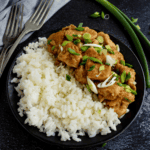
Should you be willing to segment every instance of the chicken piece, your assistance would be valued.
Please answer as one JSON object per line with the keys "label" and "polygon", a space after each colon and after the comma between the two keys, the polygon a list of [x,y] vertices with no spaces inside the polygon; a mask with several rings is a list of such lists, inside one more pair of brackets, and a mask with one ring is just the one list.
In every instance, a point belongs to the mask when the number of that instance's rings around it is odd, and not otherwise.
{"label": "chicken piece", "polygon": [[[63,62],[69,66],[76,68],[77,68],[79,64],[82,57],[82,55],[78,47],[71,42],[72,43],[70,43],[63,47],[63,51],[59,53],[57,59],[58,57],[58,60]],[[70,48],[74,50],[75,52],[80,54],[81,55],[77,55],[71,54],[68,50],[68,48]]]}
{"label": "chicken piece", "polygon": [[[94,30],[87,27],[83,27],[84,29],[84,31],[79,31],[75,29],[77,27],[72,28],[66,27],[70,29],[66,30],[65,31],[65,35],[71,35],[69,36],[76,35],[83,35],[84,33],[88,33],[92,36],[91,37],[92,42],[97,36],[97,32]],[[73,36],[74,39],[77,39],[84,40],[82,36],[80,37],[75,37]]]}
{"label": "chicken piece", "polygon": [[129,103],[128,101],[122,100],[120,104],[119,102],[116,106],[110,108],[114,108],[114,110],[118,115],[118,117],[119,119],[122,115],[126,114],[126,113]]}
{"label": "chicken piece", "polygon": [[121,59],[122,60],[124,61],[124,57],[121,53],[116,50],[116,46],[114,42],[110,39],[109,35],[104,33],[105,32],[100,32],[99,31],[98,36],[102,36],[104,39],[104,45],[109,45],[113,51],[114,51],[115,55],[108,52],[107,54],[109,55],[116,60],[118,60],[118,62],[119,64]]}
{"label": "chicken piece", "polygon": [[83,65],[79,66],[76,70],[75,68],[75,76],[76,80],[83,84],[87,84],[87,72]]}
{"label": "chicken piece", "polygon": [[[86,70],[89,70],[91,66],[95,65],[95,68],[91,71],[87,71],[87,73],[88,77],[92,80],[96,80],[103,81],[107,79],[112,73],[111,70],[111,66],[99,64],[100,63],[95,63],[92,61],[88,59],[86,63]],[[100,71],[99,72],[99,68],[102,66],[104,66],[104,70]]]}
{"label": "chicken piece", "polygon": [[95,39],[92,44],[99,44],[99,41]]}
{"label": "chicken piece", "polygon": [[104,33],[105,32],[100,32],[96,35],[98,36],[102,36],[104,39],[104,45],[109,45],[113,51],[116,50],[116,46],[112,40],[110,39],[109,35]]}
{"label": "chicken piece", "polygon": [[[60,43],[61,45],[65,37],[64,31],[60,31],[55,33],[54,33],[49,36],[48,39],[48,40],[52,40],[48,45],[48,51],[55,55],[58,55],[60,52]],[[52,50],[52,47],[55,46],[54,50]]]}
{"label": "chicken piece", "polygon": [[99,94],[98,93],[98,97],[101,103],[105,100],[104,96],[103,96]]}
{"label": "chicken piece", "polygon": [[136,71],[135,73],[134,69],[128,67],[118,63],[117,64],[115,67],[116,70],[119,69],[120,75],[124,72],[122,71],[126,71],[126,73],[127,75],[130,71],[131,77],[127,82],[128,85],[134,90],[136,90],[136,87],[134,83],[135,79]]}
{"label": "chicken piece", "polygon": [[[123,87],[119,86],[115,83],[114,85],[108,87],[102,88],[97,88],[98,92],[98,94],[102,96],[103,97],[105,98],[103,99],[111,100],[115,100],[120,93],[123,89]],[[97,82],[96,85],[98,84]]]}
{"label": "chicken piece", "polygon": [[98,52],[97,54],[97,51],[93,48],[88,48],[88,50],[82,55],[86,55],[90,57],[94,57],[100,60],[104,63],[106,62],[106,56],[102,53],[100,56]]}
{"label": "chicken piece", "polygon": [[73,30],[77,27],[76,26],[72,24],[69,26],[65,26],[67,27],[62,28],[62,31],[69,30]]}
{"label": "chicken piece", "polygon": [[122,100],[121,98],[117,96],[118,97],[114,100],[106,100],[102,101],[105,102],[107,106],[111,107],[115,107],[116,105],[120,105],[120,104]]}

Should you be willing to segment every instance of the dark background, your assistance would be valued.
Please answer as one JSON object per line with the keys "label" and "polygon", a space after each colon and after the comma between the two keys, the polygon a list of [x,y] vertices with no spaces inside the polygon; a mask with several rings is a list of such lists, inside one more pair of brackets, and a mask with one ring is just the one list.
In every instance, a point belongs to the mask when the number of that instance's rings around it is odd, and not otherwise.
{"label": "dark background", "polygon": [[[72,0],[70,2],[55,14],[52,18],[48,20],[40,30],[35,32],[30,38],[23,43],[19,45],[17,49],[21,49],[23,45],[24,45],[30,42],[30,40],[36,37],[41,37],[46,36],[48,32],[53,31],[59,30],[61,28],[70,24],[74,24],[77,26],[80,22],[84,22],[84,26],[88,26],[91,28],[100,30],[113,35],[119,39],[123,42],[133,50],[135,49],[130,38],[124,29],[124,28],[107,10],[94,0]],[[0,81],[0,143],[0,150],[41,150],[48,149],[55,150],[63,148],[46,144],[33,137],[26,131],[22,127],[17,121],[13,115],[9,107],[6,97],[7,94],[5,90],[6,88],[6,79],[9,67],[11,63],[11,59]],[[92,150],[98,150],[102,149],[107,150],[150,150],[150,92],[149,88],[146,92],[146,96],[142,107],[138,116],[136,119],[127,130],[116,138],[108,142],[104,148],[101,148],[101,145],[96,147],[90,147],[85,149]],[[110,0],[113,4],[123,11],[129,18],[133,17],[139,19],[137,23],[141,27],[141,31],[145,34],[148,39],[150,39],[150,34],[148,33],[150,30],[150,0]],[[100,18],[94,19],[89,17],[89,15],[97,11],[99,12],[103,11],[110,14],[110,20],[104,20]],[[150,62],[150,52],[149,54],[150,49],[144,49],[147,57],[148,62]],[[12,56],[15,57],[15,54]]]}

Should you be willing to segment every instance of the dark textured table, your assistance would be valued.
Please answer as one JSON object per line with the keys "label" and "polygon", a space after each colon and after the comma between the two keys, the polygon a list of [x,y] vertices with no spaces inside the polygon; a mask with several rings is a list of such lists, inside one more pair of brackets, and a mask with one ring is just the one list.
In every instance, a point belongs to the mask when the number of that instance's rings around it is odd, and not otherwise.
{"label": "dark textured table", "polygon": [[[109,20],[102,20],[101,18],[95,19],[89,18],[88,16],[93,13],[97,11],[101,12],[110,13],[94,0],[72,0],[60,10],[49,20],[45,24],[40,30],[36,32],[26,41],[18,46],[18,49],[22,48],[22,45],[29,43],[33,37],[37,37],[48,36],[48,32],[53,31],[59,30],[61,28],[70,24],[78,25],[82,21],[84,25],[94,29],[98,29],[114,36],[122,41],[128,46],[132,49],[134,49],[134,47],[129,36],[126,32],[121,24],[111,15]],[[11,59],[0,81],[0,118],[1,116],[0,125],[0,150],[28,150],[59,149],[63,148],[46,144],[33,137],[26,131],[22,128],[13,115],[10,109],[6,98],[6,94],[7,94],[5,90],[6,86],[6,79],[9,67],[11,63]],[[104,149],[99,146],[85,149],[94,150],[106,149],[109,150],[149,150],[150,148],[150,89],[148,89],[144,101],[142,108],[137,118],[127,130],[116,138],[108,142]],[[150,34],[147,33],[150,31],[150,0],[109,0],[111,2],[123,11],[130,19],[132,17],[140,19],[137,21],[141,28],[141,30],[150,40]],[[148,49],[144,49],[148,57],[149,54]],[[149,63],[150,62],[150,58],[147,57]],[[15,57],[15,54],[12,56]]]}

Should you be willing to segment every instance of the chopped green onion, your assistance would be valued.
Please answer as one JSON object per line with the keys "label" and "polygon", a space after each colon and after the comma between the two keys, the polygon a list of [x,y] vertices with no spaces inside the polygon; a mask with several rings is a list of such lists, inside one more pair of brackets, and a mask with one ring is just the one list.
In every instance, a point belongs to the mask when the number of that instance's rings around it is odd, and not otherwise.
{"label": "chopped green onion", "polygon": [[100,13],[98,12],[96,12],[92,14],[89,16],[95,18],[100,17]]}
{"label": "chopped green onion", "polygon": [[137,25],[135,26],[139,29],[141,29],[139,25]]}
{"label": "chopped green onion", "polygon": [[104,19],[105,15],[105,14],[102,10],[101,15],[102,19]]}
{"label": "chopped green onion", "polygon": [[83,23],[79,23],[78,27],[82,27],[83,25]]}
{"label": "chopped green onion", "polygon": [[92,71],[95,67],[95,65],[92,65],[88,71]]}
{"label": "chopped green onion", "polygon": [[110,66],[110,64],[108,63],[106,63],[104,64]]}
{"label": "chopped green onion", "polygon": [[99,71],[101,71],[105,70],[105,66],[103,65],[99,67]]}
{"label": "chopped green onion", "polygon": [[102,36],[98,36],[97,39],[99,43],[103,43],[104,42],[104,38]]}
{"label": "chopped green onion", "polygon": [[109,53],[114,54],[116,54],[114,52],[109,45],[106,45],[105,47]]}
{"label": "chopped green onion", "polygon": [[122,84],[118,82],[117,84],[122,87],[123,85]]}
{"label": "chopped green onion", "polygon": [[66,80],[70,81],[71,77],[70,76],[66,74]]}
{"label": "chopped green onion", "polygon": [[84,39],[90,39],[91,38],[91,34],[87,33],[84,33],[83,36]]}
{"label": "chopped green onion", "polygon": [[131,93],[135,95],[137,95],[137,92],[134,90],[130,88]]}
{"label": "chopped green onion", "polygon": [[78,39],[74,41],[74,44],[77,44],[81,42],[81,41],[82,40]]}
{"label": "chopped green onion", "polygon": [[131,76],[130,72],[129,72],[126,77],[126,81],[128,81],[131,77]]}
{"label": "chopped green onion", "polygon": [[89,47],[90,46],[82,46],[81,49],[84,53]]}
{"label": "chopped green onion", "polygon": [[97,63],[103,64],[102,61],[101,61],[98,59],[94,57],[90,57],[88,58],[94,62],[98,62]]}
{"label": "chopped green onion", "polygon": [[66,35],[66,37],[69,41],[73,41],[73,37],[69,35]]}
{"label": "chopped green onion", "polygon": [[71,35],[74,37],[78,37],[79,36],[75,34]]}
{"label": "chopped green onion", "polygon": [[134,66],[128,63],[125,63],[125,66],[127,66],[131,68]]}
{"label": "chopped green onion", "polygon": [[52,48],[52,52],[55,48],[55,47],[54,45]]}
{"label": "chopped green onion", "polygon": [[85,39],[85,43],[92,43],[91,39]]}
{"label": "chopped green onion", "polygon": [[64,41],[62,44],[62,46],[66,46],[67,44],[71,42],[72,41]]}
{"label": "chopped green onion", "polygon": [[84,31],[84,28],[82,27],[83,23],[80,23],[77,28],[74,28],[78,31]]}
{"label": "chopped green onion", "polygon": [[125,61],[121,60],[120,63],[125,66]]}
{"label": "chopped green onion", "polygon": [[68,48],[69,53],[73,54],[74,55],[78,55],[79,56],[81,54],[74,52],[76,51],[70,48]]}
{"label": "chopped green onion", "polygon": [[91,93],[90,87],[87,83],[86,86],[89,92]]}
{"label": "chopped green onion", "polygon": [[79,64],[82,65],[86,64],[86,61],[84,61]]}
{"label": "chopped green onion", "polygon": [[124,83],[126,78],[126,71],[123,71],[122,75],[121,73],[121,82]]}
{"label": "chopped green onion", "polygon": [[102,146],[102,147],[106,146],[107,143],[103,143]]}
{"label": "chopped green onion", "polygon": [[138,18],[134,19],[135,18],[131,17],[131,21],[134,23],[136,23],[138,20]]}
{"label": "chopped green onion", "polygon": [[47,42],[48,46],[52,40],[48,40]]}
{"label": "chopped green onion", "polygon": [[83,36],[80,34],[76,35],[80,38]]}
{"label": "chopped green onion", "polygon": [[124,99],[131,103],[133,101],[131,101],[127,98],[124,97]]}
{"label": "chopped green onion", "polygon": [[88,61],[86,60],[90,57],[86,55],[85,55],[82,57],[83,61]]}
{"label": "chopped green onion", "polygon": [[98,112],[100,115],[101,111],[101,110],[99,110]]}
{"label": "chopped green onion", "polygon": [[99,47],[94,47],[95,50],[99,53],[103,50]]}

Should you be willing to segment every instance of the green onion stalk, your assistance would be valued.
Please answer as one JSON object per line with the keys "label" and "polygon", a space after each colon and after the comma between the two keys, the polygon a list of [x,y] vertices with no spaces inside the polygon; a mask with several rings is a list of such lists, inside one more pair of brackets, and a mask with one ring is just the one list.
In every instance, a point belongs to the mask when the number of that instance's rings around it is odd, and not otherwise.
{"label": "green onion stalk", "polygon": [[128,33],[130,36],[136,48],[138,54],[141,61],[144,72],[146,83],[147,88],[150,88],[149,73],[149,71],[147,61],[140,42],[136,34],[137,33],[141,40],[144,41],[145,45],[147,45],[150,49],[150,44],[148,40],[144,35],[136,26],[127,16],[116,7],[112,4],[106,0],[95,0],[102,5],[112,13],[120,22],[125,28]]}

